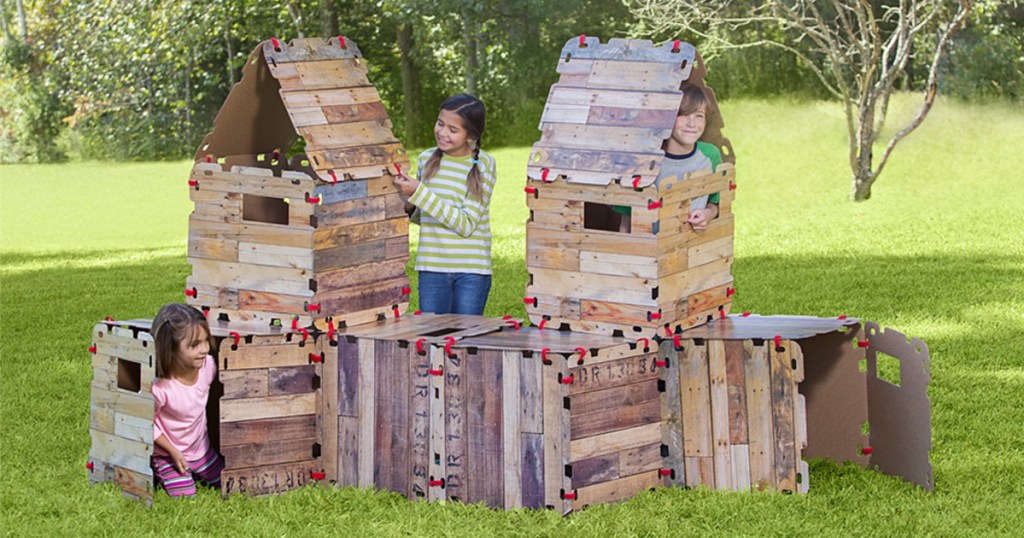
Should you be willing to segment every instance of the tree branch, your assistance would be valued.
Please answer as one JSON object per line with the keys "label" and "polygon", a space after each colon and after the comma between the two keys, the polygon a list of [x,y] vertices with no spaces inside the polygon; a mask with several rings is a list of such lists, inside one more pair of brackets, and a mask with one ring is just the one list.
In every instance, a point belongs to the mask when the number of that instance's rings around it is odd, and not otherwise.
{"label": "tree branch", "polygon": [[896,145],[904,138],[916,129],[925,119],[930,111],[937,93],[937,80],[939,63],[943,52],[950,38],[960,27],[970,11],[973,3],[969,0],[961,0],[958,12],[954,19],[942,34],[934,52],[929,72],[929,77],[923,102],[915,119],[891,138],[874,172],[876,176],[882,171]]}

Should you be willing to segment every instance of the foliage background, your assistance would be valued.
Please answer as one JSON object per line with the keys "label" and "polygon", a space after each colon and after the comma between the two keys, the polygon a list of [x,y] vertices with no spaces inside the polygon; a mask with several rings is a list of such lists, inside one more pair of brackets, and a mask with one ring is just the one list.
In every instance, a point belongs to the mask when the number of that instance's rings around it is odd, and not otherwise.
{"label": "foliage background", "polygon": [[[68,158],[134,160],[175,159],[190,156],[206,132],[250,51],[267,37],[328,36],[342,34],[356,41],[367,58],[373,81],[381,93],[402,141],[413,148],[428,145],[435,110],[445,96],[469,89],[480,96],[490,109],[486,147],[526,145],[537,139],[537,122],[550,85],[558,76],[551,67],[565,42],[581,33],[607,38],[630,35],[658,40],[681,38],[702,46],[695,36],[651,35],[635,15],[631,0],[300,0],[281,2],[246,0],[2,0],[0,11],[3,41],[0,53],[0,162],[53,162]],[[969,24],[959,33],[945,61],[942,91],[963,100],[998,99],[1020,104],[1024,98],[1024,4],[1016,0],[978,0]],[[770,48],[727,51],[711,61],[710,82],[721,98],[782,96],[805,99],[826,97],[814,76],[794,56]],[[912,66],[901,85],[905,89],[921,88],[926,68]],[[779,30],[760,23],[738,30],[757,37]],[[752,1],[738,0],[732,7],[742,12]]]}

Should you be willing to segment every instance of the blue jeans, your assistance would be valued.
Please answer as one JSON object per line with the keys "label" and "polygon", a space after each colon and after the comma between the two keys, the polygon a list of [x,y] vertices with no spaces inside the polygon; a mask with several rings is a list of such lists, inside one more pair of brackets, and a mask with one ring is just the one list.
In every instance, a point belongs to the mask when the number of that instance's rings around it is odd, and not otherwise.
{"label": "blue jeans", "polygon": [[487,275],[467,273],[450,273],[419,271],[418,286],[420,309],[425,312],[440,314],[451,314],[482,315],[485,307],[492,280],[491,275]]}

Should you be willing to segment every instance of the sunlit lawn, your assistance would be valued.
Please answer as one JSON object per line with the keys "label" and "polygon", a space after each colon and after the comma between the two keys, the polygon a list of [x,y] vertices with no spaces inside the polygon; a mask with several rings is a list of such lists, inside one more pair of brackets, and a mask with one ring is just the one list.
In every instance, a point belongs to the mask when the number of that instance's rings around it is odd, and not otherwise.
{"label": "sunlit lawn", "polygon": [[[189,269],[185,255],[189,203],[186,185],[189,163],[91,163],[0,167],[0,484],[4,533],[23,535],[111,534],[185,534],[284,535],[288,534],[537,535],[622,535],[1015,534],[1024,520],[1024,184],[1020,140],[1024,139],[1024,110],[940,102],[929,120],[899,148],[868,203],[849,203],[843,116],[833,104],[740,101],[725,103],[726,130],[738,155],[735,274],[738,291],[733,309],[765,314],[850,315],[873,320],[929,342],[936,493],[930,494],[880,474],[822,462],[812,463],[810,494],[803,496],[659,490],[613,507],[594,507],[565,520],[552,512],[499,512],[477,507],[409,503],[395,495],[348,489],[309,489],[271,498],[222,500],[210,491],[189,502],[174,502],[161,493],[150,511],[123,499],[113,487],[89,488],[84,466],[88,451],[89,329],[101,317],[151,317],[164,302],[180,300]],[[486,314],[523,316],[524,184],[527,148],[498,149],[499,184],[493,206],[495,282]],[[903,100],[896,114],[910,112]]]}

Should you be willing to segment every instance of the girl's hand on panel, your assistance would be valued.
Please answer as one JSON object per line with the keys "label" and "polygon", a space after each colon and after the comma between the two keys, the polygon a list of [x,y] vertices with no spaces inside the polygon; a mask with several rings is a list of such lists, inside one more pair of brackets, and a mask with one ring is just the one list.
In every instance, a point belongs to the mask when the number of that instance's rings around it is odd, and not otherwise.
{"label": "girl's hand on panel", "polygon": [[393,183],[394,185],[405,198],[413,195],[419,186],[420,182],[415,179],[408,177],[403,173],[394,176]]}

